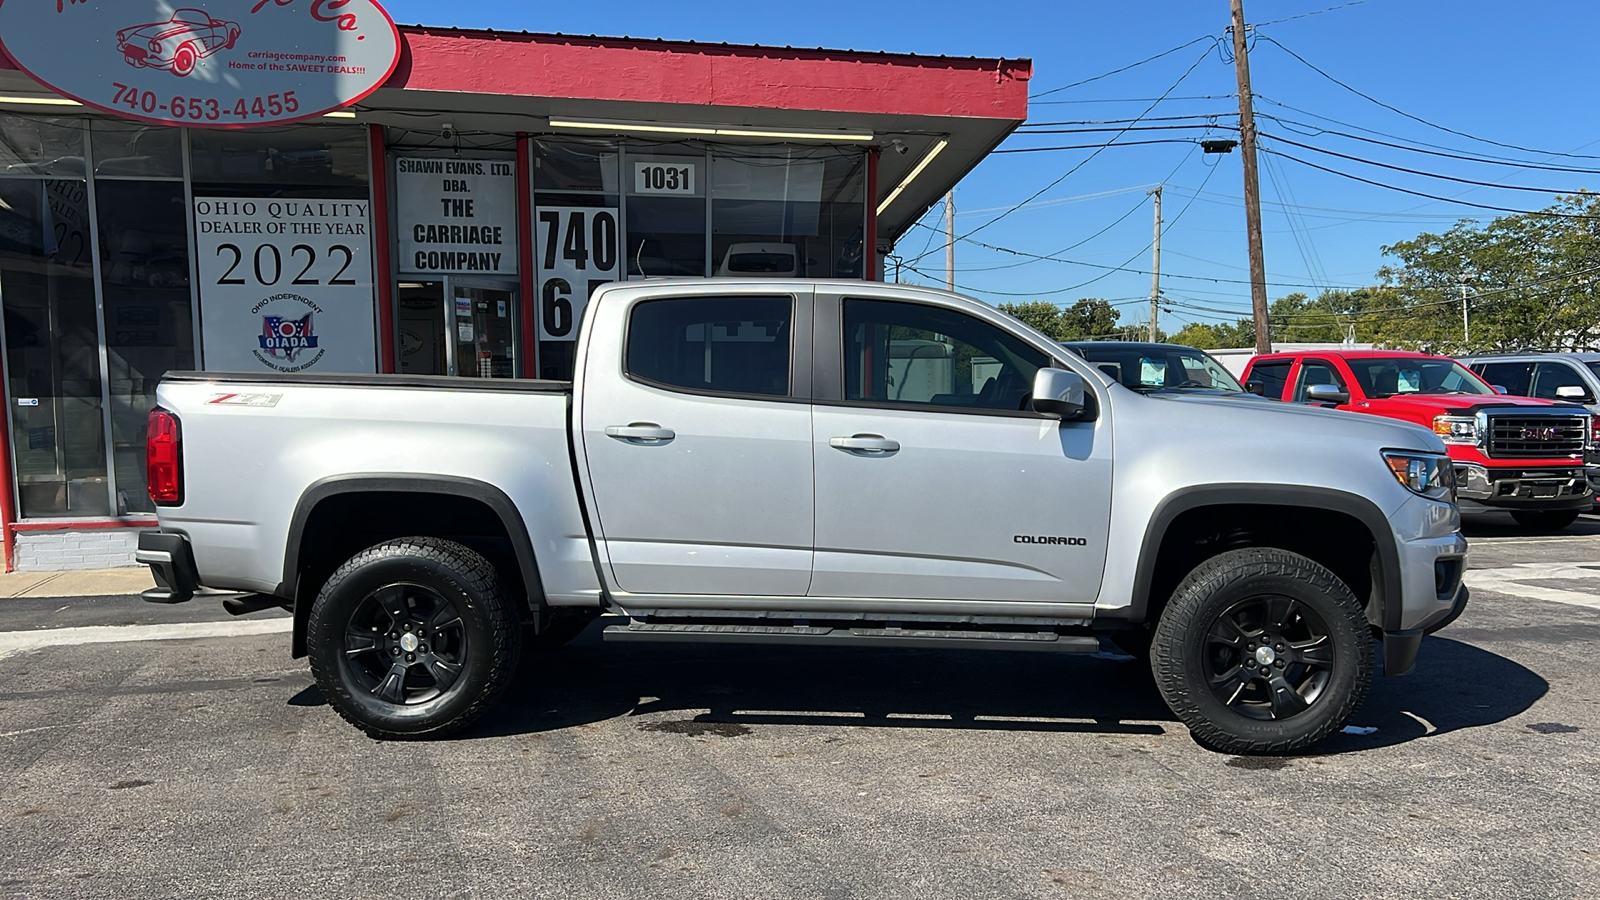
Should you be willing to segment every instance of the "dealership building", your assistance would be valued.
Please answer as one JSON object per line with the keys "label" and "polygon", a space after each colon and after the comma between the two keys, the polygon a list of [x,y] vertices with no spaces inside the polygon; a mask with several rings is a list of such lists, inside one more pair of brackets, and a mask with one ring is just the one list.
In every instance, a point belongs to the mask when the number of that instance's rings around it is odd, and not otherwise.
{"label": "dealership building", "polygon": [[[371,372],[487,378],[568,378],[585,298],[604,282],[667,276],[781,276],[880,279],[885,255],[930,206],[1026,118],[1029,61],[395,26],[375,3],[330,11],[341,4],[214,0],[172,13],[168,4],[8,0],[0,10],[0,293],[7,416],[0,418],[0,512],[7,569],[92,568],[130,563],[137,532],[156,525],[145,485],[145,425],[166,371]],[[39,33],[76,14],[71,39],[41,49]],[[282,37],[292,14],[327,34]]]}

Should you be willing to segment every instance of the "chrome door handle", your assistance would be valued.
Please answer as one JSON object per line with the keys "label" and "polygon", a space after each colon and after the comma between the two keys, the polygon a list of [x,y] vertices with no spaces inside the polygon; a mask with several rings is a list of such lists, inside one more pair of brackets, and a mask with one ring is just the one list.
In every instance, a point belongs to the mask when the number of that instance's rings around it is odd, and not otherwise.
{"label": "chrome door handle", "polygon": [[870,434],[859,434],[848,437],[835,437],[830,439],[829,447],[860,455],[881,456],[892,454],[900,451],[900,445],[897,441],[886,439],[880,435]]}
{"label": "chrome door handle", "polygon": [[674,431],[652,423],[636,422],[626,426],[610,426],[603,429],[606,436],[629,443],[645,445],[658,445],[671,442],[676,436]]}

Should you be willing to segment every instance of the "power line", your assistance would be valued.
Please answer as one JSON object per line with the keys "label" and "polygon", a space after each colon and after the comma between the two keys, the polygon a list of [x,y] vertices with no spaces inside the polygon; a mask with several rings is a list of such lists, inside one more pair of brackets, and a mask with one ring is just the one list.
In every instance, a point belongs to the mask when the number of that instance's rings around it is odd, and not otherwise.
{"label": "power line", "polygon": [[1170,102],[1181,102],[1202,100],[1235,99],[1233,94],[1224,95],[1206,95],[1170,96],[1163,98],[1115,98],[1093,99],[1053,100],[1030,100],[1030,104],[1038,105],[1106,104],[1117,103],[1140,103],[1163,99]]}
{"label": "power line", "polygon": [[1252,28],[1256,28],[1278,24],[1323,14],[1363,4],[1368,0],[1350,0],[1352,1],[1335,6],[1317,10],[1253,25]]}
{"label": "power line", "polygon": [[1376,161],[1321,148],[1289,139],[1279,135],[1262,134],[1270,139],[1315,152],[1351,161],[1415,175],[1482,187],[1549,194],[1581,194],[1590,192],[1583,190],[1564,190],[1548,188],[1503,184],[1440,174]]}
{"label": "power line", "polygon": [[1022,124],[1018,129],[1030,129],[1046,127],[1113,124],[1131,122],[1173,121],[1191,119],[1215,119],[1230,116],[1237,116],[1238,112],[1222,112],[1216,113],[1163,116],[1149,116],[1136,119],[1125,118],[1089,120],[1071,120],[1052,122],[1031,122]]}
{"label": "power line", "polygon": [[1321,76],[1346,90],[1383,108],[1409,119],[1432,128],[1477,142],[1528,153],[1575,158],[1600,159],[1600,156],[1572,154],[1526,147],[1485,138],[1435,123],[1404,111],[1359,90],[1331,75],[1272,37],[1258,32],[1258,39],[1270,42]]}
{"label": "power line", "polygon": [[[1073,145],[1021,148],[1006,148],[992,151],[991,155],[1092,149],[1103,150],[1112,147],[1121,147],[1163,144],[1197,144],[1198,140],[1191,138],[1167,138],[1138,141],[1132,141],[1097,144]],[[980,230],[1014,211],[1030,204],[1032,199],[1045,192],[1041,190],[1027,200],[975,230]],[[1069,174],[1082,166],[1080,162]]]}
{"label": "power line", "polygon": [[1316,164],[1276,150],[1262,148],[1262,152],[1271,154],[1331,174],[1377,187],[1437,201],[1476,208],[1515,214],[1579,220],[1594,220],[1600,217],[1581,214],[1554,212],[1546,210],[1527,210],[1472,202],[1413,190],[1377,181]]}
{"label": "power line", "polygon": [[[1533,170],[1600,175],[1600,169],[1545,165],[1537,163],[1427,149],[1422,146],[1410,146],[1321,127],[1312,123],[1306,123],[1261,112],[1260,117],[1274,121],[1296,133],[1309,137],[1328,134],[1352,140],[1409,152],[1482,164]],[[1314,129],[1312,134],[1296,131],[1293,126]]]}
{"label": "power line", "polygon": [[[1002,213],[967,233],[964,237],[972,235],[989,227],[1056,186],[1094,159],[1107,147],[1111,146],[1119,135],[1114,135],[1111,139],[1068,170],[1062,175],[1012,208]],[[1140,118],[1148,114],[1183,83],[1189,76],[1210,54],[1212,46],[1208,46],[1205,50],[1162,95],[1139,114]],[[1215,38],[1206,38],[1211,40],[1213,46],[1219,41]],[[1198,42],[1192,40],[1189,45]]]}
{"label": "power line", "polygon": [[1119,74],[1160,59],[1201,42],[1209,40],[1215,43],[1218,39],[1212,35],[1203,35],[1185,43],[1161,52],[1155,55],[1104,73],[1066,85],[1030,96],[1030,102],[1035,100]]}

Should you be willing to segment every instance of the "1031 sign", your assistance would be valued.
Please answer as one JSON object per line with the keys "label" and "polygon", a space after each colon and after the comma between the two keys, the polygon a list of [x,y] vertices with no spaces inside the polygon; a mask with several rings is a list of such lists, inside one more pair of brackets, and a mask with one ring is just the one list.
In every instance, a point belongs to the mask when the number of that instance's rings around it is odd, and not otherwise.
{"label": "1031 sign", "polygon": [[620,279],[620,236],[617,210],[609,208],[581,207],[542,207],[537,212],[537,239],[535,248],[539,271],[539,334],[541,340],[574,341],[590,295],[602,285]]}

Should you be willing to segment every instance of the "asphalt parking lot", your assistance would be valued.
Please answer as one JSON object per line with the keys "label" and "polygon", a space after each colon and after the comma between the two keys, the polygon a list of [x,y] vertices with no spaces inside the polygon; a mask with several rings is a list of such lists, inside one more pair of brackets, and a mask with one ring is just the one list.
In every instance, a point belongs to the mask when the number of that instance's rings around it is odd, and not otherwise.
{"label": "asphalt parking lot", "polygon": [[1473,604],[1454,626],[1426,642],[1416,674],[1378,681],[1353,726],[1309,755],[1283,759],[1228,758],[1198,748],[1129,660],[1023,654],[601,644],[595,629],[559,652],[526,661],[510,699],[465,736],[432,743],[372,742],[328,710],[302,661],[289,660],[283,619],[230,620],[216,606],[152,607],[132,597],[0,601],[0,826],[0,895],[23,897],[829,897],[1593,897],[1600,891],[1600,521],[1589,517],[1562,536],[1526,536],[1507,524],[1471,524]]}

